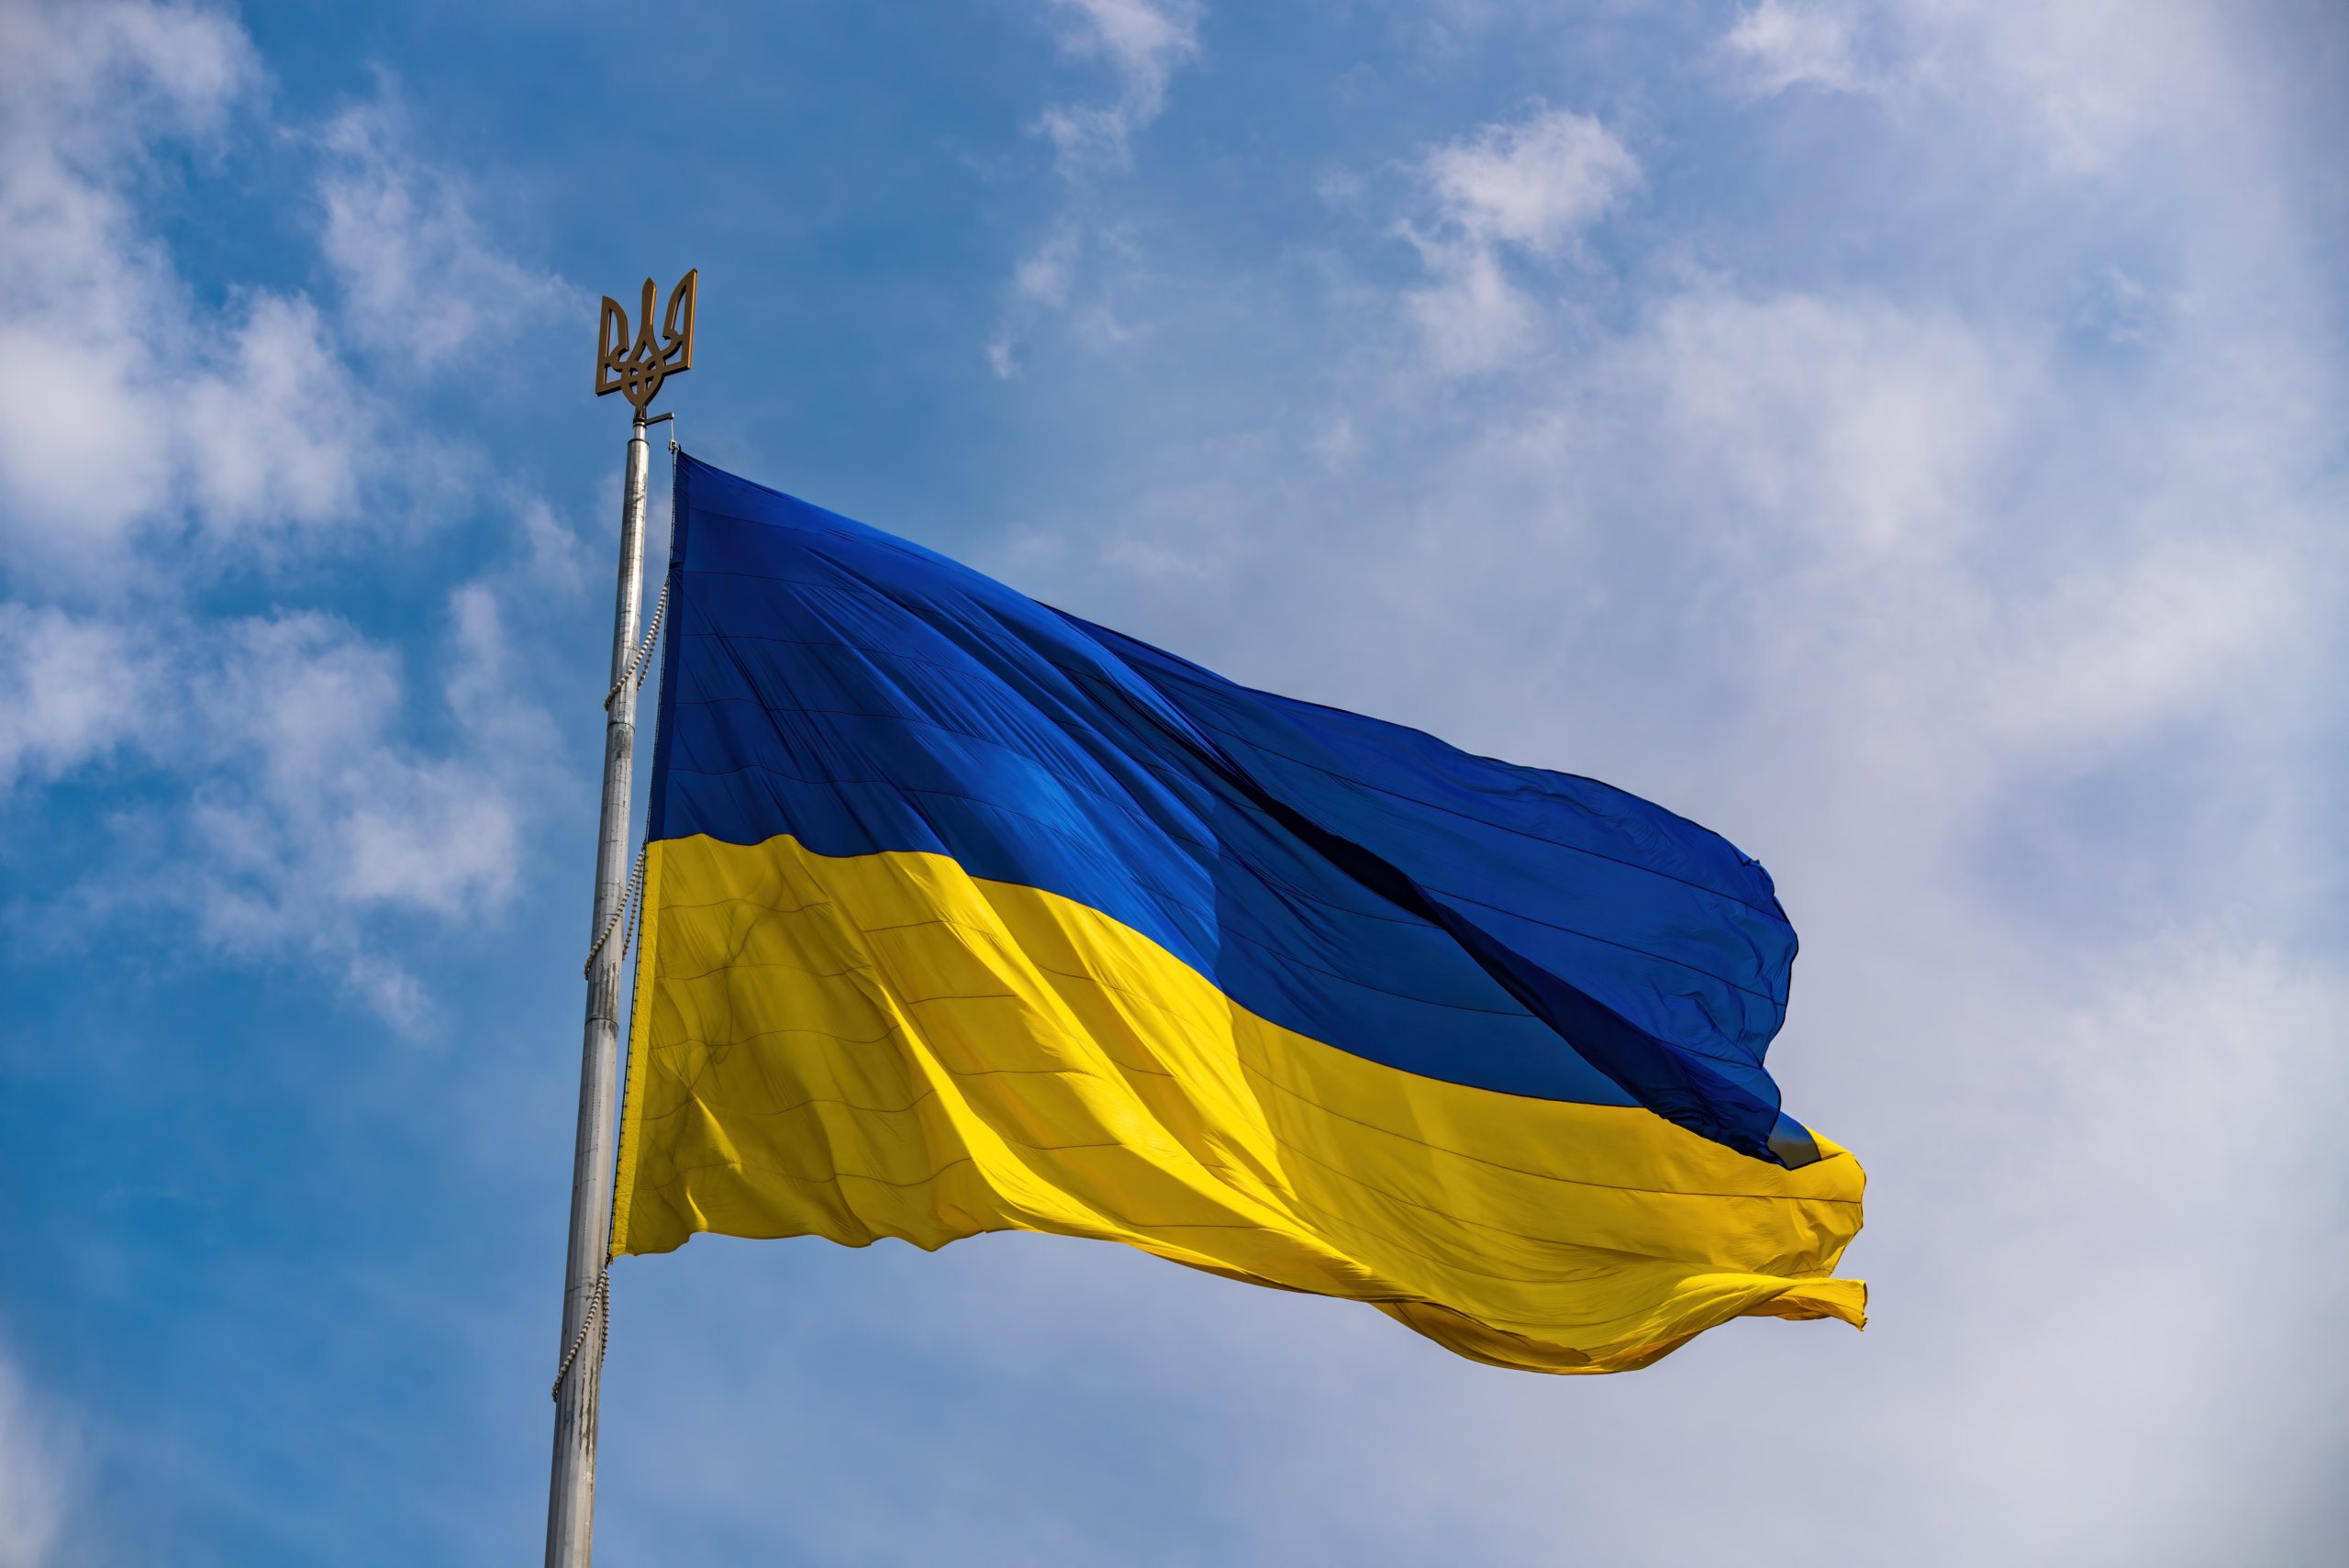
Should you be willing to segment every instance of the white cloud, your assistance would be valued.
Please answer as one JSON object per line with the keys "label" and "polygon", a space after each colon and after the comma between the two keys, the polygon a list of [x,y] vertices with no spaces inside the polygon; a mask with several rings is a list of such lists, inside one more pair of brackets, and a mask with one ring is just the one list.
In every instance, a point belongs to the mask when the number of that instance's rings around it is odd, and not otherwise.
{"label": "white cloud", "polygon": [[1162,93],[1167,73],[1175,63],[1196,52],[1197,7],[1186,0],[1174,0],[1174,4],[1153,4],[1152,0],[1055,0],[1066,9],[1079,13],[1083,25],[1066,39],[1067,47],[1082,54],[1103,53],[1112,59],[1140,94],[1153,97]]}
{"label": "white cloud", "polygon": [[[1631,1568],[1686,1554],[1643,1503],[1659,1453],[1709,1482],[1691,1529],[1731,1519],[1775,1562],[1816,1539],[1820,1474],[1842,1477],[1836,1539],[1855,1560],[1922,1564],[2307,1561],[2341,1434],[2340,1305],[2341,1161],[2320,1120],[2344,1093],[2329,951],[2339,763],[2327,754],[2342,565],[2338,276],[2256,133],[2265,83],[2210,45],[2210,7],[2072,4],[2027,8],[1936,4],[1746,8],[1844,24],[1732,53],[1764,83],[1865,85],[1865,99],[1744,104],[1740,113],[1864,113],[1920,246],[1995,250],[1987,278],[1820,264],[1798,226],[1867,231],[1877,185],[1757,144],[1745,172],[1765,189],[1709,276],[1675,253],[1726,220],[1654,179],[1657,250],[1605,281],[1622,308],[1577,318],[1575,242],[1633,187],[1586,159],[1520,164],[1543,139],[1465,110],[1408,209],[1432,276],[1398,287],[1330,262],[1352,299],[1329,335],[1238,273],[1206,278],[1240,328],[1187,360],[1145,334],[1120,374],[1077,382],[1067,406],[1130,408],[1126,425],[1070,425],[1069,467],[1113,446],[1119,472],[1020,564],[1022,586],[1257,683],[1416,722],[1475,749],[1594,773],[1693,813],[1768,861],[1807,942],[1779,1068],[1793,1108],[1853,1143],[1875,1173],[1874,1223],[1852,1260],[1879,1288],[1867,1337],[1739,1325],[1621,1385],[1564,1388],[1417,1355],[1380,1319],[1044,1240],[914,1260],[925,1289],[874,1292],[926,1353],[1036,1358],[1024,1386],[1067,1374],[1218,1418],[1311,1407],[1259,1462],[1219,1473],[1225,1556],[1553,1563],[1562,1550]],[[551,733],[522,700],[487,583],[450,601],[445,648],[400,655],[316,607],[197,622],[176,598],[121,607],[63,597],[0,611],[0,762],[27,789],[131,755],[169,766],[201,810],[172,809],[165,846],[214,941],[313,959],[384,1016],[418,1027],[431,1002],[366,924],[386,915],[462,924],[498,907]],[[218,315],[189,303],[155,239],[121,216],[119,172],[141,147],[94,115],[54,138],[60,235],[96,220],[126,326],[67,342],[57,384],[155,421],[164,439],[106,445],[84,477],[255,533],[365,495],[371,412],[335,403],[298,470],[204,478],[142,388],[244,381],[242,335],[277,343],[282,384],[329,390],[344,321],[332,303],[247,296]],[[707,1407],[649,1399],[642,1473],[719,1518],[774,1507],[772,1465],[685,1462],[740,1396],[741,1360],[651,1348],[709,1380]],[[48,1442],[0,1408],[0,1557],[56,1555]],[[741,1316],[740,1266],[895,1280],[889,1257],[741,1248],[639,1283]],[[1008,290],[1015,310],[1079,313],[1100,296],[1086,224],[1061,214]],[[1116,1560],[1081,1504],[996,1554]],[[980,1496],[1001,1451],[950,1420],[920,1460]],[[516,506],[543,580],[581,581],[576,542],[544,506]],[[189,135],[223,95],[157,84],[143,136]],[[1025,1306],[1122,1327],[1098,1355],[1074,1358]],[[2131,313],[2084,348],[2072,317],[2099,286]],[[852,1542],[959,1539],[951,1507]],[[852,1496],[874,1473],[853,1434],[819,1454]],[[1195,415],[1219,400],[1262,418],[1247,447]],[[219,728],[206,741],[140,717],[178,704]],[[106,501],[125,517],[180,517],[162,503]],[[440,858],[453,833],[499,853]]]}
{"label": "white cloud", "polygon": [[1722,40],[1725,50],[1739,59],[1754,90],[1769,95],[1804,84],[1848,92],[1861,86],[1861,74],[1854,61],[1851,15],[1840,6],[1795,0],[1763,0],[1742,14]]}
{"label": "white cloud", "polygon": [[54,1552],[63,1527],[71,1491],[74,1439],[54,1414],[35,1400],[13,1358],[0,1351],[0,1568],[43,1568],[58,1560]]}
{"label": "white cloud", "polygon": [[1015,268],[1013,284],[1017,296],[1044,306],[1060,309],[1067,305],[1074,277],[1080,235],[1071,227],[1057,233]]}
{"label": "white cloud", "polygon": [[1799,87],[1875,95],[1909,122],[1952,108],[1976,121],[1977,134],[2000,142],[2026,139],[2051,169],[2076,175],[2110,172],[2115,159],[2165,128],[2188,122],[2231,129],[2241,120],[2240,58],[2230,42],[2243,8],[2206,0],[2069,0],[2022,8],[1985,0],[1759,0],[1740,13],[1717,45],[1748,91],[1765,97]]}
{"label": "white cloud", "polygon": [[1541,112],[1516,125],[1486,125],[1470,139],[1437,148],[1425,158],[1421,172],[1436,195],[1442,218],[1473,244],[1506,242],[1542,255],[1554,254],[1578,231],[1605,213],[1620,195],[1640,179],[1640,165],[1620,141],[1594,118],[1564,110]]}
{"label": "white cloud", "polygon": [[[1741,690],[1757,728],[1840,756],[1852,795],[1831,808],[1835,834],[1851,835],[1860,796],[1904,803],[1883,832],[1940,846],[1954,872],[2016,789],[2047,787],[2165,739],[2176,726],[2221,718],[2230,691],[2296,646],[2302,613],[2288,568],[2298,521],[2286,512],[2216,536],[2197,515],[2154,521],[2176,473],[2154,471],[2126,447],[2092,457],[2105,494],[2086,503],[2048,471],[2038,433],[2077,389],[2031,339],[1880,300],[1791,296],[1753,301],[1706,292],[1671,300],[1569,406],[1516,446],[1516,463],[1551,468],[1578,507],[1629,509],[1630,494],[1595,495],[1560,468],[1613,449],[1650,485],[1648,505],[1688,529],[1724,611],[1691,635]],[[2137,409],[2184,435],[2184,410]],[[2288,440],[2265,459],[2295,462]]]}
{"label": "white cloud", "polygon": [[220,528],[248,534],[351,518],[356,512],[360,487],[377,460],[377,416],[331,345],[318,314],[306,299],[255,295],[243,320],[221,346],[223,362],[156,391],[176,404],[186,493],[199,514]]}
{"label": "white cloud", "polygon": [[996,331],[990,339],[985,350],[991,372],[999,380],[1012,380],[1021,373],[1016,355],[1016,342],[1007,324],[999,324]]}
{"label": "white cloud", "polygon": [[416,158],[397,100],[388,97],[342,114],[328,127],[320,140],[332,156],[318,192],[326,215],[321,248],[345,292],[341,320],[356,339],[375,353],[428,372],[466,361],[507,340],[526,323],[575,303],[575,291],[556,277],[529,270],[496,250],[482,232],[473,212],[473,195],[455,174]]}
{"label": "white cloud", "polygon": [[1408,224],[1402,228],[1438,282],[1406,297],[1434,366],[1444,375],[1493,370],[1524,355],[1535,343],[1541,311],[1509,281],[1503,258],[1508,249],[1537,258],[1557,257],[1642,178],[1638,161],[1597,119],[1564,110],[1543,110],[1514,125],[1488,124],[1469,138],[1431,150],[1416,171],[1435,199],[1436,225],[1428,232]]}
{"label": "white cloud", "polygon": [[10,6],[11,48],[0,61],[0,103],[14,131],[28,121],[43,126],[42,139],[76,161],[104,161],[135,151],[141,138],[158,128],[187,135],[217,131],[230,106],[260,80],[261,69],[249,39],[231,19],[201,6],[106,0],[72,5],[20,1]]}
{"label": "white cloud", "polygon": [[1826,547],[1868,556],[1905,544],[1938,555],[1966,529],[1981,525],[1982,482],[2021,413],[2038,400],[2037,373],[2022,347],[1990,337],[1946,313],[1909,311],[1880,298],[1788,295],[1756,302],[1702,289],[1667,297],[1655,306],[1645,332],[1620,343],[1620,373],[1645,384],[1698,473],[1718,473],[1742,510],[1765,515],[1780,527],[1819,532]]}
{"label": "white cloud", "polygon": [[[478,581],[453,593],[437,702],[416,701],[400,654],[317,610],[216,621],[182,616],[139,629],[50,609],[1,605],[0,778],[47,784],[120,760],[165,773],[181,793],[61,895],[83,917],[46,923],[39,940],[81,940],[97,922],[144,909],[190,921],[209,951],[242,961],[306,956],[343,980],[360,999],[399,1027],[415,1029],[430,1010],[418,983],[376,942],[372,917],[406,915],[462,928],[496,916],[514,895],[529,826],[523,802],[562,798],[577,785],[557,771],[562,741],[546,712],[522,694],[496,592]],[[435,746],[407,739],[421,727],[443,730]]]}
{"label": "white cloud", "polygon": [[[1162,114],[1174,69],[1197,55],[1199,6],[1191,0],[1052,0],[1070,26],[1059,35],[1063,51],[1074,58],[1106,60],[1119,85],[1117,98],[1108,105],[1054,105],[1044,108],[1034,127],[1053,144],[1058,172],[1080,190],[1105,176],[1131,169],[1131,138]],[[1019,346],[1039,320],[1059,315],[1074,326],[1081,340],[1097,351],[1116,346],[1130,335],[1110,301],[1111,285],[1104,275],[1133,264],[1130,244],[1112,228],[1081,218],[1074,209],[1063,211],[1043,242],[1014,266],[1009,300],[985,348],[990,369],[998,379],[1009,380],[1019,374]]]}
{"label": "white cloud", "polygon": [[[543,498],[529,495],[521,498],[518,509],[518,528],[525,550],[526,576],[539,590],[565,598],[584,590],[590,575],[589,554],[579,536],[564,525]],[[648,522],[652,537],[664,537],[666,499],[655,496],[656,514]]]}
{"label": "white cloud", "polygon": [[[1781,40],[1778,70],[1865,95],[1738,112],[1807,117],[1786,146],[1759,132],[1740,174],[1792,198],[1780,212],[1658,192],[1642,222],[1662,236],[1602,284],[1609,309],[1526,282],[1543,255],[1571,257],[1581,209],[1499,179],[1438,183],[1412,217],[1436,286],[1395,286],[1340,266],[1341,331],[1292,352],[1343,373],[1277,382],[1272,459],[1030,541],[1022,586],[1258,684],[1420,725],[1475,751],[1596,773],[1717,826],[1770,865],[1804,940],[1789,1029],[1773,1056],[1792,1109],[1852,1144],[1873,1171],[1872,1218],[1851,1265],[1877,1282],[1877,1323],[1855,1344],[1729,1335],[1592,1402],[1431,1372],[1386,1402],[1476,1448],[1477,1475],[1519,1504],[1481,1513],[1432,1496],[1398,1520],[1454,1528],[1451,1556],[1488,1563],[1554,1562],[1562,1530],[1594,1562],[1676,1562],[1633,1498],[1658,1451],[1719,1479],[1706,1508],[1777,1543],[1805,1541],[1820,1473],[1852,1479],[1838,1540],[1871,1562],[2318,1562],[2337,1538],[2343,1270],[2308,1240],[2340,1229],[2343,1162],[2322,1121],[2347,1088],[2337,1046],[2338,646],[2343,574],[2338,210],[2291,189],[2270,65],[2216,45],[2210,7],[2077,4],[2023,9],[1921,3],[1834,12],[1850,28]],[[1333,1461],[1325,1433],[1316,1461],[1353,1476],[1350,1496],[1408,1495],[1417,1451],[1374,1438]],[[1709,1412],[1797,1398],[1803,1416],[1785,1447],[1687,1438]],[[1874,229],[1891,190],[1930,256],[1915,265],[1855,266],[1837,244]],[[1134,419],[1184,455],[1203,445],[1183,385]],[[1543,1467],[1598,1431],[1623,1456],[1565,1489]],[[1453,142],[1478,174],[1513,150],[1487,128]],[[1347,462],[1300,485],[1293,471],[1335,428]],[[1278,373],[1226,342],[1218,385]],[[1831,114],[1848,150],[1822,161],[1815,132]],[[2076,318],[2102,293],[2126,329]],[[1163,592],[1187,562],[1208,580],[1181,596]],[[1257,1367],[1314,1351],[1304,1329]],[[1691,124],[1653,107],[1660,142]]]}
{"label": "white cloud", "polygon": [[2036,140],[2052,168],[2078,175],[2106,171],[2132,147],[2186,125],[2229,136],[2242,124],[2243,64],[2228,22],[2242,19],[2240,7],[2206,0],[2069,0],[2024,12],[1981,0],[1901,0],[1887,6],[1887,19],[1906,35],[1904,79],[1920,95],[1976,94],[1987,122],[2005,120]]}
{"label": "white cloud", "polygon": [[1197,53],[1197,7],[1182,0],[1163,4],[1147,0],[1053,0],[1074,24],[1061,35],[1063,49],[1075,57],[1107,59],[1120,83],[1118,101],[1107,106],[1057,106],[1046,109],[1038,123],[1058,151],[1063,172],[1071,176],[1123,170],[1130,165],[1130,137],[1162,113],[1172,70]]}
{"label": "white cloud", "polygon": [[1474,245],[1427,251],[1430,263],[1442,281],[1434,286],[1410,292],[1405,303],[1423,333],[1429,361],[1440,373],[1458,375],[1493,369],[1522,356],[1533,346],[1543,319],[1541,311],[1508,281],[1497,253],[1490,247]]}
{"label": "white cloud", "polygon": [[[230,577],[269,583],[290,562],[380,549],[386,528],[467,455],[425,439],[369,389],[350,344],[422,373],[447,366],[513,315],[567,298],[567,286],[499,253],[473,216],[467,185],[413,152],[396,104],[386,99],[288,140],[317,150],[322,256],[343,285],[339,310],[295,293],[233,289],[218,307],[199,301],[140,214],[136,195],[173,149],[217,143],[239,113],[258,111],[261,67],[242,29],[216,10],[127,3],[14,6],[0,79],[0,352],[39,372],[0,382],[0,536],[9,543],[15,599],[0,607],[0,787],[97,781],[115,760],[161,771],[180,790],[166,903],[198,919],[207,940],[237,954],[313,953],[386,1016],[413,1023],[424,1006],[413,982],[369,946],[370,913],[401,911],[457,924],[494,916],[512,892],[525,829],[517,793],[556,745],[544,714],[515,695],[495,594],[480,582],[453,595],[443,743],[412,739],[432,716],[408,700],[401,655],[317,608],[222,618],[195,609],[204,590]],[[516,496],[518,541],[547,586],[578,585],[574,545],[540,502]],[[92,867],[85,900],[107,907],[117,868]]]}
{"label": "white cloud", "polygon": [[325,325],[306,299],[247,291],[218,312],[197,307],[158,242],[142,230],[127,194],[146,174],[156,145],[214,135],[256,84],[260,70],[241,32],[217,15],[184,6],[20,6],[6,68],[17,78],[0,122],[0,286],[14,306],[0,326],[0,353],[41,371],[0,384],[0,533],[25,568],[61,583],[113,581],[147,570],[138,544],[194,528],[213,550],[297,537],[349,519],[380,418],[337,357]]}
{"label": "white cloud", "polygon": [[423,1007],[415,983],[388,958],[363,950],[363,918],[372,910],[402,910],[467,922],[496,912],[513,895],[522,851],[522,797],[547,792],[558,739],[545,712],[517,695],[496,596],[478,583],[451,595],[451,669],[440,695],[455,733],[444,749],[429,751],[399,739],[408,716],[406,683],[396,657],[330,617],[307,612],[240,621],[224,628],[215,667],[192,686],[211,767],[188,818],[204,872],[199,906],[206,938],[232,951],[255,954],[303,949],[348,963],[351,984],[395,1022],[412,1025]]}
{"label": "white cloud", "polygon": [[140,728],[149,706],[147,694],[153,679],[130,628],[106,621],[75,617],[54,607],[0,603],[0,795],[20,778],[48,781],[106,754]]}

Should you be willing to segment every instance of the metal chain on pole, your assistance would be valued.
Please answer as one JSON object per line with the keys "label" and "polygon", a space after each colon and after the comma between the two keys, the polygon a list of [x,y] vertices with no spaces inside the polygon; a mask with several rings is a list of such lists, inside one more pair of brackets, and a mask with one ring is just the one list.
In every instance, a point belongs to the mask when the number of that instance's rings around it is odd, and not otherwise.
{"label": "metal chain on pole", "polygon": [[[560,1404],[562,1385],[584,1343],[591,1326],[597,1331],[596,1364],[600,1367],[607,1350],[609,1324],[609,1259],[600,1268],[585,1318],[562,1362],[550,1391],[551,1401]],[[621,957],[625,957],[636,926],[629,914],[640,907],[650,845],[640,846],[619,906],[595,943],[583,968],[583,975],[591,975],[597,959],[614,931],[627,922]],[[649,672],[645,662],[658,638],[670,589],[665,575],[651,618],[627,670],[607,693],[603,705],[607,711],[632,677],[640,690]],[[679,446],[674,438],[674,427],[669,447],[674,467]],[[617,1207],[617,1190],[612,1200]]]}
{"label": "metal chain on pole", "polygon": [[638,318],[642,330],[630,335],[628,311],[607,295],[599,328],[596,393],[623,392],[635,410],[622,486],[610,687],[607,694],[602,796],[591,929],[597,929],[587,961],[577,1136],[574,1146],[562,1322],[572,1329],[552,1387],[554,1416],[545,1562],[548,1568],[591,1568],[600,1371],[608,1340],[611,1225],[615,1202],[614,1145],[622,980],[618,964],[603,962],[614,933],[622,933],[622,955],[631,944],[630,911],[640,917],[649,873],[649,855],[641,847],[625,875],[635,741],[636,692],[644,683],[666,617],[667,582],[649,627],[640,621],[650,426],[668,422],[674,463],[674,417],[647,412],[664,378],[691,369],[696,272],[689,271],[671,294],[659,335],[654,334],[657,285],[647,278]]}
{"label": "metal chain on pole", "polygon": [[585,1341],[590,1328],[599,1329],[596,1364],[600,1366],[608,1345],[608,1286],[609,1266],[607,1262],[599,1273],[579,1330],[562,1359],[550,1393],[551,1401],[559,1403],[563,1383]]}
{"label": "metal chain on pole", "polygon": [[[619,929],[637,901],[641,888],[648,848],[640,847],[619,905],[593,945],[583,968],[583,976],[592,975],[597,959],[611,936]],[[629,945],[625,939],[622,951],[624,956]]]}
{"label": "metal chain on pole", "polygon": [[[609,1313],[609,1264],[607,1260],[599,1271],[581,1328],[563,1356],[550,1389],[551,1402],[560,1403],[562,1386],[592,1329],[597,1333],[596,1364],[601,1365],[608,1344]],[[607,710],[632,682],[640,690],[649,672],[647,660],[657,640],[670,589],[665,577],[651,618],[626,669],[607,694],[602,705]],[[593,945],[583,967],[583,976],[590,976],[604,948],[639,906],[650,846],[640,846],[618,906]],[[634,929],[631,922],[623,940],[622,957],[627,953]]]}
{"label": "metal chain on pole", "polygon": [[607,710],[632,679],[640,690],[649,671],[646,661],[655,642],[664,613],[669,586],[665,574],[653,615],[641,640],[628,666],[607,693],[602,706]]}

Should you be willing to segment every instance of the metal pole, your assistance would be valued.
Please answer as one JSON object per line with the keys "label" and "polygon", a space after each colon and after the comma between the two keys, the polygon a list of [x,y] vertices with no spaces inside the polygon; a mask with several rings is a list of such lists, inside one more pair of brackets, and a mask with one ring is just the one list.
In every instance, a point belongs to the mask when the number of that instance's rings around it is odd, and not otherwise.
{"label": "metal pole", "polygon": [[[547,1568],[589,1568],[591,1558],[602,1324],[580,1342],[607,1262],[613,1172],[613,1116],[618,1061],[621,946],[617,935],[602,944],[588,981],[561,1351],[578,1345],[558,1390],[546,1556]],[[628,847],[637,683],[622,680],[638,642],[649,448],[644,414],[639,409],[628,448],[610,679],[621,687],[608,707],[604,765],[601,827],[590,941],[606,931],[618,910],[629,868]]]}

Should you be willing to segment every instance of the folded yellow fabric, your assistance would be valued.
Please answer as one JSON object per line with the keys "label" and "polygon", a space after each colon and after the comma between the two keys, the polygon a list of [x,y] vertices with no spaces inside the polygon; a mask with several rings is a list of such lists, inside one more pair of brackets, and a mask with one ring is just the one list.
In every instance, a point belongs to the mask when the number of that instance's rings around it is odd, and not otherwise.
{"label": "folded yellow fabric", "polygon": [[651,845],[624,1128],[615,1252],[666,1252],[701,1230],[744,1237],[818,1236],[855,1247],[889,1235],[930,1250],[979,1231],[1021,1229],[1116,1240],[1233,1279],[1365,1301],[1459,1353],[1499,1365],[1557,1373],[1606,1373],[1645,1365],[1703,1330],[1741,1314],[1864,1321],[1865,1286],[1830,1275],[1858,1222],[1863,1174],[1849,1154],[1820,1140],[1821,1160],[1790,1171],[1735,1153],[1640,1109],[1532,1099],[1398,1073],[1264,1022],[1142,936],[1088,907],[1030,887],[974,879],[945,856],[908,853],[825,858],[785,836],[751,847],[696,837]]}

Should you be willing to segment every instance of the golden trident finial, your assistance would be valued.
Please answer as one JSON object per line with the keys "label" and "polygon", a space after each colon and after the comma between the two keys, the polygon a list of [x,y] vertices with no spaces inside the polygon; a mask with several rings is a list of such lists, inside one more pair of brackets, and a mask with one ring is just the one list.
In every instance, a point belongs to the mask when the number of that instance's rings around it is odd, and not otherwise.
{"label": "golden trident finial", "polygon": [[654,339],[655,284],[650,277],[643,283],[639,332],[631,342],[627,312],[610,296],[603,297],[595,393],[600,396],[615,391],[622,391],[635,406],[640,421],[667,376],[691,369],[697,271],[690,270],[671,292],[659,339]]}

